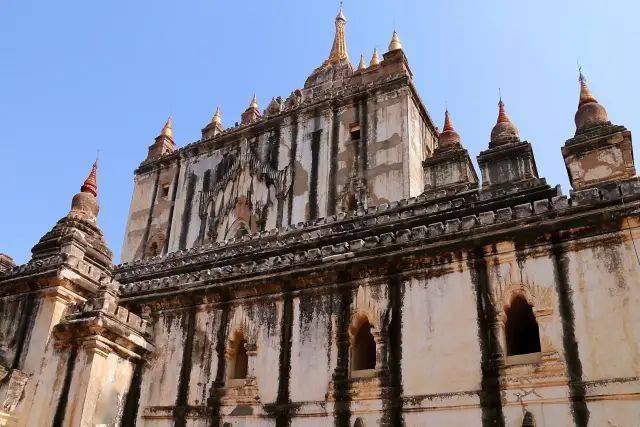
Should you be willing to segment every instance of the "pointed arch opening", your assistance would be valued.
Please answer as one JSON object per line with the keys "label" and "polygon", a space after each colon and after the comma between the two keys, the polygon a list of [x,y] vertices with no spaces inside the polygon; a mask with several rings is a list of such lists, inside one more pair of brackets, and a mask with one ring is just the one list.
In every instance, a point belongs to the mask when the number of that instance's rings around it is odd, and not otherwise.
{"label": "pointed arch opening", "polygon": [[513,299],[510,305],[505,311],[506,317],[505,330],[507,353],[508,356],[514,356],[535,353],[539,353],[541,349],[538,323],[534,314],[532,307],[523,296],[517,295]]}
{"label": "pointed arch opening", "polygon": [[352,355],[352,371],[368,370],[375,369],[376,361],[376,344],[372,332],[372,326],[367,319],[360,326],[353,340]]}

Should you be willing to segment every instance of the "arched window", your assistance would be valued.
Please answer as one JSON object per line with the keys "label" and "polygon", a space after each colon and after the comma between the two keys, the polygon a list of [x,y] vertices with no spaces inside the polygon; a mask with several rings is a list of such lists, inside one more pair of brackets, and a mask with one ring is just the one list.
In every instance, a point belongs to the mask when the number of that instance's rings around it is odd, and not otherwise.
{"label": "arched window", "polygon": [[374,369],[376,361],[376,345],[371,331],[372,327],[368,321],[365,321],[360,327],[354,339],[352,353],[352,371]]}
{"label": "arched window", "polygon": [[246,347],[246,341],[243,335],[238,333],[232,343],[232,357],[230,369],[230,379],[244,379],[247,377],[248,365],[248,357]]}
{"label": "arched window", "polygon": [[505,331],[508,356],[536,353],[541,351],[538,325],[531,304],[530,306],[523,296],[516,296],[511,303],[506,312],[507,319],[505,325]]}
{"label": "arched window", "polygon": [[365,427],[365,424],[361,417],[357,417],[354,423],[354,427]]}

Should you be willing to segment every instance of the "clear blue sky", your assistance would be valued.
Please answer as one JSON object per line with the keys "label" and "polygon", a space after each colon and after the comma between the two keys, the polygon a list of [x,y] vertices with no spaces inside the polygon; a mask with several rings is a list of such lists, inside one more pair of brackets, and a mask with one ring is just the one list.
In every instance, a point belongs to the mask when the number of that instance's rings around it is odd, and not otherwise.
{"label": "clear blue sky", "polygon": [[[3,160],[0,170],[2,201],[0,212],[0,249],[21,263],[29,260],[31,247],[68,211],[71,200],[87,174],[96,152],[100,148],[99,197],[101,208],[99,222],[118,262],[133,185],[133,172],[170,113],[173,117],[176,142],[181,146],[197,140],[217,105],[221,105],[225,125],[236,122],[255,91],[263,109],[273,95],[288,96],[326,57],[330,48],[338,1],[222,1],[218,0],[92,1],[0,0],[0,123]],[[398,31],[424,103],[440,127],[446,101],[456,127],[473,157],[487,147],[489,132],[496,119],[497,92],[500,86],[510,116],[519,128],[522,137],[532,142],[540,174],[569,192],[560,147],[573,133],[578,90],[576,62],[580,60],[596,98],[607,108],[612,121],[640,133],[638,70],[640,31],[640,1],[557,1],[345,0],[348,46],[354,64],[362,51],[369,60],[374,46],[385,52],[394,26]]]}

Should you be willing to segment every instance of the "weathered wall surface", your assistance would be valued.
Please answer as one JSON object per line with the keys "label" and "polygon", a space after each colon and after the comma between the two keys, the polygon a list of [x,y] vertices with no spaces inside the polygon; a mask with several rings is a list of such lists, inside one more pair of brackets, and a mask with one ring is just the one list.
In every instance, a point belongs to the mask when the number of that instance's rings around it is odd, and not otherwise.
{"label": "weathered wall surface", "polygon": [[[432,277],[410,279],[403,283],[404,292],[403,301],[402,357],[403,393],[408,396],[415,396],[422,404],[433,405],[455,406],[460,399],[466,404],[477,404],[477,399],[474,395],[480,387],[481,378],[476,305],[476,291],[463,259],[448,267],[449,272],[443,272]],[[442,360],[457,360],[461,363],[437,363]]]}
{"label": "weathered wall surface", "polygon": [[[488,328],[495,327],[494,351],[499,355],[499,371],[494,372],[501,384],[496,390],[502,399],[505,426],[520,426],[523,418],[523,405],[535,418],[538,425],[574,424],[571,398],[576,392],[566,385],[575,367],[574,352],[578,352],[582,381],[594,383],[584,390],[583,400],[593,422],[622,424],[639,415],[636,403],[638,362],[635,306],[638,302],[637,261],[627,233],[579,240],[566,246],[523,246],[510,240],[485,248],[485,268],[470,262],[465,252],[452,253],[421,274],[395,279],[359,281],[346,293],[337,289],[303,291],[292,299],[290,362],[284,366],[281,358],[284,302],[280,298],[239,301],[228,306],[227,326],[221,325],[223,307],[213,304],[197,308],[189,384],[189,405],[204,406],[220,365],[217,355],[219,329],[224,327],[227,350],[236,333],[242,333],[257,352],[249,360],[249,377],[254,376],[258,398],[252,403],[233,403],[238,396],[233,394],[228,371],[221,376],[227,384],[221,391],[227,400],[222,409],[222,420],[243,425],[274,425],[274,419],[255,416],[270,414],[270,405],[278,401],[278,387],[284,377],[288,378],[288,397],[297,410],[291,417],[292,426],[336,423],[335,399],[342,390],[350,395],[348,406],[352,424],[358,418],[368,426],[384,422],[388,409],[374,374],[350,377],[345,390],[333,380],[341,365],[351,372],[353,340],[363,319],[371,322],[378,347],[381,373],[385,364],[398,358],[403,400],[402,419],[409,425],[483,425],[484,359],[492,351],[480,335],[492,334]],[[154,386],[154,396],[141,399],[140,407],[170,405],[176,400],[185,322],[174,316],[172,322],[162,318],[157,322],[155,339],[160,350],[153,369],[145,373],[145,380]],[[513,298],[522,294],[532,306],[539,325],[542,358],[532,362],[510,362],[505,345],[504,316]],[[479,290],[484,282],[492,302],[494,321],[482,326],[478,316]],[[388,292],[399,286],[401,326],[399,341],[392,341],[390,319],[395,306]],[[567,285],[571,288],[574,322],[563,321],[567,302],[558,292]],[[631,400],[607,401],[601,396],[627,392]],[[347,362],[340,361],[339,341],[348,340]],[[571,350],[571,334],[578,348]],[[399,344],[400,352],[390,355]],[[191,426],[205,421],[194,419]],[[240,417],[240,408],[248,412]]]}
{"label": "weathered wall surface", "polygon": [[15,359],[21,355],[20,354],[23,343],[33,327],[34,315],[37,311],[37,307],[33,307],[34,303],[33,296],[23,294],[0,299],[0,313],[4,314],[0,320],[0,354],[3,366],[17,366],[20,361]]}
{"label": "weathered wall surface", "polygon": [[190,314],[185,311],[172,311],[159,313],[158,318],[154,325],[153,335],[156,351],[153,357],[145,368],[140,389],[140,409],[138,413],[138,422],[143,422],[143,417],[161,416],[165,414],[163,407],[171,407],[176,404],[178,396],[178,389],[185,345],[187,337],[188,318]]}
{"label": "weathered wall surface", "polygon": [[[337,107],[324,102],[320,106],[293,112],[256,129],[246,129],[221,144],[199,142],[200,148],[172,154],[164,161],[143,165],[136,176],[122,257],[124,262],[194,247],[213,241],[223,241],[239,236],[238,228],[247,228],[250,234],[354,209],[357,198],[366,197],[368,205],[377,205],[419,195],[424,187],[421,162],[435,148],[434,136],[408,86],[400,86],[375,91],[365,97],[348,100]],[[279,196],[278,185],[263,173],[268,169],[271,177],[279,173],[286,178],[285,193]],[[248,161],[242,155],[244,138],[257,161]],[[201,195],[212,189],[209,204],[202,205]],[[236,174],[233,165],[236,158],[244,159]],[[359,137],[351,132],[359,127]],[[360,197],[359,186],[363,186],[364,191]]]}
{"label": "weathered wall surface", "polygon": [[23,350],[24,356],[19,366],[22,371],[31,375],[31,380],[26,383],[24,390],[24,399],[20,401],[16,409],[16,417],[24,423],[35,423],[45,423],[54,418],[59,397],[63,387],[64,377],[70,354],[68,349],[57,349],[51,333],[52,329],[61,319],[67,306],[68,302],[54,294],[40,295],[36,305],[35,318],[28,331]]}

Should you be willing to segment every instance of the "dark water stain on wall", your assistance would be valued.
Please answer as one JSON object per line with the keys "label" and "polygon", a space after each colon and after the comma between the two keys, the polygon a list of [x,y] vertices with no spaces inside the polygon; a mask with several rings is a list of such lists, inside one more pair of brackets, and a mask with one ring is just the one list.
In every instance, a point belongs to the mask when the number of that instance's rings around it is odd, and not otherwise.
{"label": "dark water stain on wall", "polygon": [[68,356],[66,369],[61,393],[58,402],[52,423],[52,427],[62,427],[66,413],[67,405],[69,401],[69,392],[74,369],[77,356],[78,356],[78,348],[74,345],[70,350]]}
{"label": "dark water stain on wall", "polygon": [[312,133],[311,138],[311,153],[312,159],[309,186],[308,213],[308,219],[313,219],[317,218],[319,213],[318,202],[318,185],[319,163],[320,140],[321,138],[322,130],[317,130]]}
{"label": "dark water stain on wall", "polygon": [[182,315],[181,328],[185,337],[179,378],[178,383],[178,391],[173,414],[176,427],[186,427],[186,415],[188,408],[188,397],[190,377],[192,366],[193,340],[194,336],[196,311],[194,306]]}
{"label": "dark water stain on wall", "polygon": [[383,397],[383,411],[381,425],[396,426],[404,425],[403,412],[402,414],[403,403],[402,396],[403,392],[402,383],[402,321],[404,298],[404,284],[399,280],[398,276],[394,274],[390,278],[388,282],[388,312],[391,319],[385,319],[384,324],[388,325],[386,333],[388,343],[387,346],[387,354],[385,372],[386,373],[384,382],[388,387],[388,395]]}
{"label": "dark water stain on wall", "polygon": [[346,287],[340,291],[339,298],[339,308],[336,313],[337,315],[337,329],[336,333],[337,355],[337,364],[333,376],[334,389],[333,390],[333,398],[335,402],[334,409],[334,422],[337,427],[347,427],[350,425],[351,411],[351,400],[349,392],[349,377],[348,373],[349,365],[349,349],[350,345],[348,333],[351,317],[353,299],[352,290]]}
{"label": "dark water stain on wall", "polygon": [[184,211],[182,215],[181,233],[179,240],[179,249],[181,250],[186,248],[186,242],[191,220],[191,216],[193,205],[193,200],[197,181],[197,177],[192,171],[189,175],[186,194]]}
{"label": "dark water stain on wall", "polygon": [[481,389],[479,396],[482,413],[482,426],[505,426],[502,408],[499,378],[499,371],[497,363],[499,357],[499,347],[495,322],[496,314],[491,301],[491,294],[486,262],[482,248],[476,248],[469,258],[468,264],[472,282],[475,288],[478,334],[481,353],[481,368],[482,372]]}
{"label": "dark water stain on wall", "polygon": [[136,425],[136,421],[139,408],[139,404],[141,385],[144,368],[144,361],[140,360],[135,363],[134,370],[127,394],[126,395],[121,424],[122,427],[132,427]]}
{"label": "dark water stain on wall", "polygon": [[559,305],[559,311],[562,321],[562,334],[563,346],[569,384],[570,399],[573,419],[576,426],[587,426],[590,414],[585,399],[585,389],[582,379],[582,366],[579,354],[579,350],[575,332],[575,314],[572,297],[573,293],[568,278],[568,272],[569,262],[564,249],[559,242],[554,242],[552,249],[552,255],[556,289]]}

